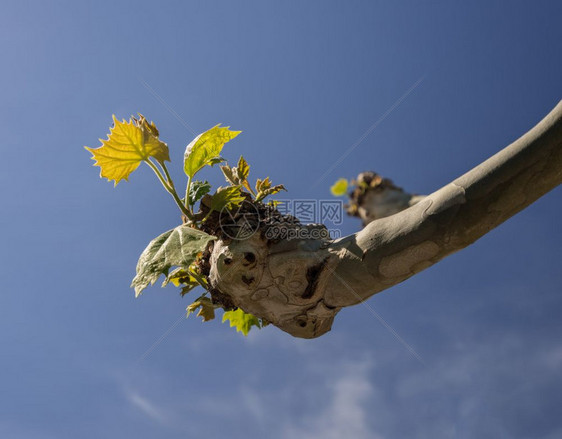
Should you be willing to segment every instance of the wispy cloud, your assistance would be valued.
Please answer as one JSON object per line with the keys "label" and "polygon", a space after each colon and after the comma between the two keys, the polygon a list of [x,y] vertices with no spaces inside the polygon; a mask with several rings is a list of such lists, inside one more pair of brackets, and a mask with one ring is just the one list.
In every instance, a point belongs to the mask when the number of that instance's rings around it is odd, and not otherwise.
{"label": "wispy cloud", "polygon": [[351,437],[356,439],[381,437],[371,428],[369,421],[368,402],[374,391],[368,375],[372,368],[372,364],[369,360],[356,363],[349,363],[342,365],[339,369],[330,388],[328,403],[317,413],[306,416],[300,424],[289,423],[285,428],[285,437],[297,437],[307,439],[337,439],[345,437]]}
{"label": "wispy cloud", "polygon": [[[556,411],[562,400],[562,387],[559,377],[562,364],[562,343],[550,334],[560,334],[560,321],[556,312],[531,315],[534,295],[512,292],[511,297],[495,296],[491,286],[489,291],[479,292],[488,299],[460,309],[453,302],[444,310],[454,310],[435,320],[421,314],[426,341],[417,339],[427,353],[427,367],[422,367],[391,340],[386,332],[353,334],[337,331],[317,340],[297,340],[274,330],[256,332],[249,338],[225,337],[224,333],[210,331],[205,337],[203,345],[183,343],[184,349],[169,355],[166,370],[153,368],[151,363],[141,363],[125,381],[124,388],[135,390],[128,393],[128,400],[139,414],[166,428],[169,434],[201,433],[211,437],[242,431],[247,435],[264,436],[273,439],[292,437],[312,439],[403,437],[433,438],[438,437],[478,438],[515,437],[560,437],[562,426]],[[220,352],[223,362],[198,371],[200,379],[193,381],[189,365],[208,360],[212,351]],[[189,383],[178,387],[177,382]]]}
{"label": "wispy cloud", "polygon": [[129,402],[136,408],[152,419],[164,425],[169,426],[169,420],[163,410],[153,403],[146,398],[134,392],[128,392],[126,396]]}

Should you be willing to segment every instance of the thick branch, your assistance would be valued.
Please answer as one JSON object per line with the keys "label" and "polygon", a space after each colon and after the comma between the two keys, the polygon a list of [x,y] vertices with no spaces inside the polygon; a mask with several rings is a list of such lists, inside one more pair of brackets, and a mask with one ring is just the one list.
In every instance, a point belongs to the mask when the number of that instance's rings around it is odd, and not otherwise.
{"label": "thick branch", "polygon": [[360,232],[334,243],[332,248],[340,253],[343,257],[333,276],[334,287],[326,291],[325,302],[333,306],[350,306],[404,280],[439,261],[446,256],[469,245],[536,200],[562,182],[562,101],[543,120],[530,131],[512,144],[464,175],[430,195],[416,205],[395,215],[372,222]]}
{"label": "thick branch", "polygon": [[466,174],[401,212],[369,223],[362,231],[336,241],[327,240],[322,225],[286,225],[294,239],[271,239],[256,233],[249,239],[216,242],[210,257],[209,282],[216,296],[226,297],[230,303],[268,321],[294,336],[308,338],[317,337],[329,331],[334,317],[341,308],[359,303],[374,294],[401,282],[452,253],[466,247],[561,183],[562,179],[562,101],[546,118],[521,138]]}

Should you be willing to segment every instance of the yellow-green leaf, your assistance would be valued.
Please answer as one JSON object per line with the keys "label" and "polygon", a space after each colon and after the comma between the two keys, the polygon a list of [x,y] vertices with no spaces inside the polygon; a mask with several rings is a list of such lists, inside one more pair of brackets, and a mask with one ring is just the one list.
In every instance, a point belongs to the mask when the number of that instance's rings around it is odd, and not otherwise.
{"label": "yellow-green leaf", "polygon": [[255,196],[256,201],[262,201],[266,196],[274,194],[279,192],[282,190],[287,191],[283,185],[278,185],[271,187],[272,183],[268,176],[263,180],[257,179],[255,187],[256,189],[256,198]]}
{"label": "yellow-green leaf", "polygon": [[231,311],[226,311],[223,316],[222,321],[223,323],[228,320],[230,323],[230,327],[235,327],[238,332],[242,332],[246,337],[249,332],[252,326],[256,326],[257,328],[261,328],[260,322],[258,318],[249,313],[245,313],[242,309],[238,308],[238,309]]}
{"label": "yellow-green leaf", "polygon": [[264,191],[270,188],[271,186],[271,182],[268,176],[263,180],[262,180],[258,178],[256,182],[255,187],[257,193]]}
{"label": "yellow-green leaf", "polygon": [[100,139],[102,146],[97,148],[84,147],[92,154],[92,159],[96,161],[95,165],[101,168],[100,176],[114,181],[116,186],[123,179],[127,180],[129,176],[139,165],[143,160],[147,160],[152,157],[161,163],[170,160],[168,146],[158,138],[158,131],[153,123],[149,124],[141,114],[139,119],[131,118],[128,122],[119,120],[113,115],[114,125],[111,129],[107,140]]}
{"label": "yellow-green leaf", "polygon": [[241,155],[237,166],[237,174],[240,180],[240,183],[248,192],[253,193],[253,191],[248,181],[249,172],[250,170],[250,166],[244,158]]}
{"label": "yellow-green leaf", "polygon": [[187,317],[198,309],[197,317],[202,317],[204,322],[209,321],[215,318],[215,306],[209,298],[202,296],[194,302],[187,307]]}
{"label": "yellow-green leaf", "polygon": [[246,181],[249,175],[250,167],[246,160],[241,155],[237,165],[237,174],[241,181]]}
{"label": "yellow-green leaf", "polygon": [[218,125],[197,136],[187,147],[184,156],[184,171],[189,177],[193,177],[197,172],[207,165],[212,165],[223,161],[220,154],[224,145],[229,141],[236,137],[242,131],[232,131],[227,127],[221,127]]}
{"label": "yellow-green leaf", "polygon": [[277,185],[272,187],[271,187],[258,193],[256,197],[256,200],[261,200],[267,196],[275,194],[281,191],[282,190],[286,191],[286,188],[282,185]]}
{"label": "yellow-green leaf", "polygon": [[163,288],[171,282],[174,286],[178,287],[181,285],[195,285],[194,286],[200,285],[194,277],[193,277],[188,269],[182,267],[178,267],[168,274],[162,284]]}
{"label": "yellow-green leaf", "polygon": [[231,186],[227,187],[219,187],[216,192],[211,199],[211,209],[220,212],[223,208],[230,209],[236,206],[239,206],[245,199],[241,192],[240,188],[237,186]]}
{"label": "yellow-green leaf", "polygon": [[348,187],[348,183],[347,179],[343,178],[339,178],[330,188],[331,193],[335,196],[341,196],[345,195],[346,192]]}
{"label": "yellow-green leaf", "polygon": [[267,204],[268,205],[274,208],[278,208],[276,207],[284,203],[283,201],[275,200],[269,200]]}

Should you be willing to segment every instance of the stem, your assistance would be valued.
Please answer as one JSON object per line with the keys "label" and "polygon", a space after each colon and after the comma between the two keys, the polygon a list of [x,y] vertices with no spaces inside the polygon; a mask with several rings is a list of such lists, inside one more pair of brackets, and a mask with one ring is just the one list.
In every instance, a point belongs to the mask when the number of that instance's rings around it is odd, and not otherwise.
{"label": "stem", "polygon": [[208,213],[206,215],[202,220],[201,222],[203,223],[207,222],[206,221],[210,216],[213,211],[213,209],[210,209]]}
{"label": "stem", "polygon": [[191,176],[188,176],[188,180],[187,182],[185,196],[184,200],[184,204],[187,209],[191,211],[191,207],[189,203],[189,196],[192,180]]}
{"label": "stem", "polygon": [[183,204],[176,191],[175,188],[173,181],[167,168],[164,162],[160,163],[160,164],[165,174],[167,181],[169,185],[172,190],[170,193],[171,193],[178,206],[182,212],[186,214],[186,215],[191,221],[193,220],[193,216],[192,211],[188,208],[185,210],[182,208]]}
{"label": "stem", "polygon": [[166,176],[166,179],[162,174],[158,168],[150,159],[146,159],[145,161],[155,173],[158,178],[163,186],[172,196],[174,200],[182,212],[188,219],[192,220],[192,215],[190,211],[184,206],[176,191],[172,181],[169,173],[166,167],[162,162],[161,166]]}
{"label": "stem", "polygon": [[160,163],[159,163],[163,170],[168,184],[169,184],[170,187],[175,189],[173,181],[166,166],[164,162]]}
{"label": "stem", "polygon": [[[255,198],[257,195],[251,187],[247,180],[246,179],[243,183],[243,186],[250,191],[250,192]],[[244,184],[245,183],[247,184]]]}

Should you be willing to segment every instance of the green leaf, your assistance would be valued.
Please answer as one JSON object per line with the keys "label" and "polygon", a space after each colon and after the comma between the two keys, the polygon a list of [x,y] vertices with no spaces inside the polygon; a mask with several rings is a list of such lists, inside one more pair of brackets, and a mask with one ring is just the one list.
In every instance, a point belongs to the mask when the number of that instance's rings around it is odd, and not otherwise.
{"label": "green leaf", "polygon": [[221,127],[217,125],[196,137],[186,148],[184,156],[184,171],[189,177],[193,177],[197,172],[207,165],[211,166],[224,161],[220,156],[223,146],[229,141],[236,137],[242,131],[232,131],[227,127]]}
{"label": "green leaf", "polygon": [[208,234],[185,225],[181,225],[164,233],[153,240],[149,244],[142,253],[137,264],[136,275],[132,282],[131,287],[134,287],[137,298],[147,286],[154,284],[160,275],[167,274],[169,269],[174,266],[187,268],[195,261],[199,253],[203,251],[209,242],[217,238]]}
{"label": "green leaf", "polygon": [[204,322],[212,320],[215,318],[215,306],[209,298],[202,296],[187,307],[187,317],[196,310],[199,309],[199,312],[197,313],[197,317],[202,317]]}
{"label": "green leaf", "polygon": [[235,327],[238,332],[242,332],[246,337],[249,332],[252,326],[256,326],[257,328],[261,328],[260,322],[258,318],[249,313],[245,313],[242,309],[238,308],[238,309],[231,311],[226,311],[223,316],[222,321],[223,323],[228,320],[230,323],[230,327]]}
{"label": "green leaf", "polygon": [[223,208],[230,209],[236,206],[239,206],[245,199],[241,192],[240,188],[237,186],[231,186],[227,187],[219,187],[216,192],[211,199],[211,209],[220,212]]}
{"label": "green leaf", "polygon": [[189,204],[192,206],[206,194],[211,191],[211,185],[206,181],[202,181],[196,180],[191,183],[189,198]]}
{"label": "green leaf", "polygon": [[116,186],[122,180],[128,180],[129,175],[139,166],[141,162],[147,160],[151,157],[159,162],[170,161],[168,146],[158,138],[158,131],[153,123],[148,124],[144,116],[139,115],[139,119],[132,117],[128,122],[119,120],[113,115],[114,125],[111,129],[107,140],[100,139],[102,146],[94,149],[85,147],[92,155],[92,159],[96,161],[95,166],[101,167],[100,176],[114,181]]}
{"label": "green leaf", "polygon": [[330,188],[331,193],[335,196],[341,196],[345,195],[346,192],[348,187],[348,183],[347,179],[343,178],[339,178]]}

